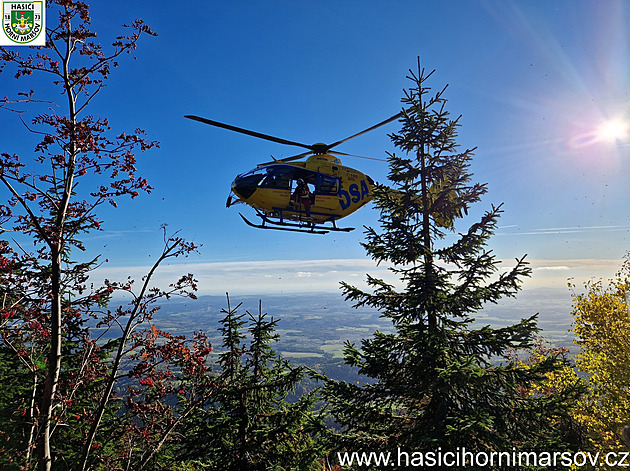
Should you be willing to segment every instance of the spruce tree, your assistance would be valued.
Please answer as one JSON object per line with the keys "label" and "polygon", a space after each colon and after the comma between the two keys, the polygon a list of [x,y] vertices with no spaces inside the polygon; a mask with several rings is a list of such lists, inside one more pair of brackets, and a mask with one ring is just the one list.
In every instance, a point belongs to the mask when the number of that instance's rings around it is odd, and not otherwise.
{"label": "spruce tree", "polygon": [[[396,286],[368,275],[366,291],[342,282],[343,295],[356,306],[372,306],[393,323],[391,333],[377,331],[358,346],[347,344],[344,354],[346,363],[356,366],[367,379],[363,385],[329,381],[325,392],[334,418],[341,429],[330,438],[338,451],[390,451],[394,459],[399,448],[403,452],[400,463],[390,463],[382,469],[419,468],[439,465],[426,456],[411,453],[421,451],[479,452],[566,448],[559,426],[566,413],[566,398],[557,395],[537,396],[523,394],[523,388],[540,380],[543,373],[559,366],[560,359],[553,357],[531,369],[523,368],[509,358],[512,351],[531,347],[537,330],[536,315],[509,326],[497,328],[475,324],[474,315],[487,304],[517,293],[523,278],[531,274],[524,257],[517,259],[512,269],[499,274],[499,262],[487,245],[502,210],[492,205],[466,232],[457,233],[454,226],[487,191],[486,184],[471,183],[470,163],[475,149],[460,150],[456,141],[460,118],[452,119],[446,109],[445,88],[435,93],[426,84],[431,75],[418,63],[417,72],[410,71],[411,88],[404,93],[400,132],[390,136],[402,155],[389,154],[389,187],[378,184],[373,197],[380,214],[380,229],[366,228],[365,250],[378,264],[386,264],[399,280]],[[454,469],[475,467],[474,458],[467,454],[468,463],[455,463]],[[499,469],[488,465],[482,469]]]}
{"label": "spruce tree", "polygon": [[178,464],[186,463],[189,469],[249,471],[303,471],[321,469],[321,446],[316,439],[323,429],[323,424],[314,409],[318,391],[312,391],[292,400],[289,397],[309,372],[305,367],[294,367],[273,349],[272,343],[280,339],[276,331],[278,321],[263,314],[260,303],[258,315],[237,313],[240,305],[231,308],[228,297],[228,307],[222,311],[226,316],[221,320],[222,345],[223,349],[218,358],[219,373],[211,379],[207,401],[200,403],[187,421],[183,440],[179,452]]}

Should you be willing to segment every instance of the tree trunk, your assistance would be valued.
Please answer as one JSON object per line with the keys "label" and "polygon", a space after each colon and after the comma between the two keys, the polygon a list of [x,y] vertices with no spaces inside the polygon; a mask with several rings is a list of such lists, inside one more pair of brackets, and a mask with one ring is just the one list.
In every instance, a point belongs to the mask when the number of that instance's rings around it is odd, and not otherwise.
{"label": "tree trunk", "polygon": [[[424,249],[423,257],[425,268],[425,275],[433,284],[433,265],[432,244],[430,228],[430,201],[428,195],[429,190],[427,180],[428,180],[426,164],[425,144],[421,143],[417,153],[417,157],[421,165],[421,175],[422,205],[423,209],[422,220],[422,234]],[[434,333],[437,325],[436,315],[432,307],[427,310],[427,319],[429,330]],[[431,289],[434,287],[431,284]]]}
{"label": "tree trunk", "polygon": [[62,341],[61,320],[62,316],[61,309],[61,252],[57,247],[52,254],[52,267],[51,294],[52,298],[51,311],[50,350],[48,354],[47,376],[46,377],[40,411],[40,422],[42,426],[40,441],[40,456],[39,467],[40,471],[51,471],[52,461],[50,439],[52,434],[51,425],[54,406],[54,398],[56,393],[61,367],[61,347]]}

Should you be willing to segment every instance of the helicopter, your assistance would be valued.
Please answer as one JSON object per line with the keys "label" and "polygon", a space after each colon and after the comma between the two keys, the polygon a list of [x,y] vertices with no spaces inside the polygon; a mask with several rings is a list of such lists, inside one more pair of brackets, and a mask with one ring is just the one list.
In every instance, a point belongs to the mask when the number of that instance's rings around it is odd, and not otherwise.
{"label": "helicopter", "polygon": [[[401,112],[371,127],[331,144],[318,143],[309,145],[276,137],[193,115],[183,116],[195,121],[277,143],[309,149],[303,153],[289,157],[259,164],[253,169],[237,175],[231,185],[231,190],[226,202],[228,208],[241,202],[253,208],[261,221],[257,225],[239,213],[245,223],[253,228],[325,234],[331,231],[344,232],[353,231],[354,227],[338,227],[337,222],[366,205],[372,198],[374,180],[359,170],[342,165],[339,155],[358,157],[330,149],[387,124],[401,117]],[[305,188],[307,198],[295,196]],[[361,157],[374,160],[384,160],[370,157]]]}

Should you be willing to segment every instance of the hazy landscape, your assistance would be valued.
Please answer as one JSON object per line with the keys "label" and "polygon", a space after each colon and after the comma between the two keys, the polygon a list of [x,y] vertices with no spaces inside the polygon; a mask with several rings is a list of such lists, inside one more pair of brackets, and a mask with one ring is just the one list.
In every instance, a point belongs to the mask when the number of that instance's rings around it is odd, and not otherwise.
{"label": "hazy landscape", "polygon": [[[356,309],[352,307],[352,303],[344,301],[341,293],[304,293],[287,295],[231,296],[230,303],[233,308],[240,304],[238,313],[258,314],[260,301],[263,312],[279,320],[277,332],[281,338],[274,348],[294,364],[318,365],[329,374],[341,367],[343,347],[346,341],[357,343],[371,336],[375,330],[391,331],[391,324],[374,309],[364,307]],[[476,324],[497,327],[506,326],[537,313],[542,335],[555,345],[574,349],[572,338],[568,330],[571,324],[571,295],[567,288],[540,288],[522,291],[516,298],[505,299],[496,305],[488,305],[484,310],[477,313]],[[221,311],[227,307],[226,296],[202,296],[195,300],[174,299],[164,304],[153,320],[160,328],[173,334],[190,336],[193,332],[201,330],[209,334],[216,351],[220,351],[221,339],[219,331],[219,320],[226,316]],[[342,376],[347,376],[348,370]]]}

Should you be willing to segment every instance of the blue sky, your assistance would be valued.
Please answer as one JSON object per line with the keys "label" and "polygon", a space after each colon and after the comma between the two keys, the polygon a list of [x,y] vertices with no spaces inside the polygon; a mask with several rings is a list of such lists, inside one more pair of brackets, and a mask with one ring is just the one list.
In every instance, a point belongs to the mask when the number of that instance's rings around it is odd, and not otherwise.
{"label": "blue sky", "polygon": [[[245,207],[224,208],[232,178],[274,155],[278,159],[301,151],[183,119],[184,114],[194,114],[300,142],[335,142],[399,112],[409,70],[420,56],[423,67],[437,70],[428,84],[438,90],[447,84],[448,109],[453,116],[462,115],[458,142],[464,148],[477,146],[473,169],[477,181],[488,183],[489,193],[458,228],[462,232],[490,205],[503,203],[505,212],[490,246],[508,267],[514,258],[527,254],[535,271],[526,286],[563,286],[568,278],[612,277],[630,246],[630,138],[605,139],[598,131],[604,122],[630,120],[630,5],[622,1],[547,0],[441,1],[211,1],[170,2],[166,1],[91,1],[93,25],[104,45],[121,32],[121,24],[140,17],[159,34],[156,38],[145,37],[136,51],[137,59],[123,58],[105,90],[91,105],[91,113],[108,117],[115,133],[142,127],[161,147],[139,155],[139,173],[148,178],[154,193],[103,210],[104,230],[85,239],[89,249],[109,259],[101,276],[139,275],[160,251],[160,223],[201,245],[201,253],[164,270],[162,276],[191,271],[198,276],[201,292],[210,294],[334,290],[342,280],[359,283],[367,272],[379,275],[361,247],[363,225],[376,226],[378,216],[371,205],[342,221],[357,231],[319,236],[251,229],[243,224],[237,211],[252,215]],[[343,152],[378,157],[395,150],[386,134],[398,130],[395,122],[338,147]],[[0,114],[2,150],[27,154],[33,150],[32,139],[11,113]],[[42,77],[15,81],[8,72],[0,75],[2,94],[32,88],[40,90]],[[344,158],[344,163],[361,169],[376,180],[386,181],[386,163]]]}

